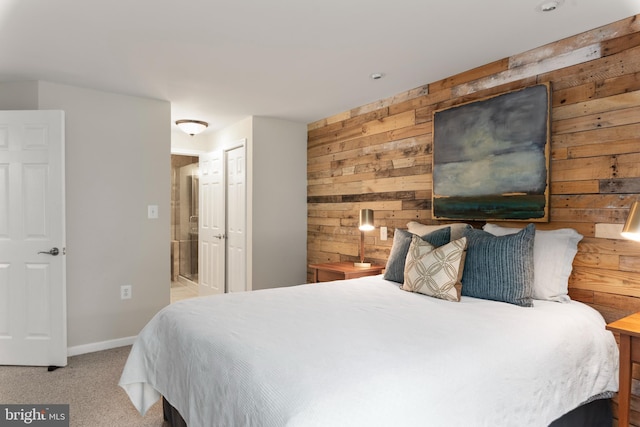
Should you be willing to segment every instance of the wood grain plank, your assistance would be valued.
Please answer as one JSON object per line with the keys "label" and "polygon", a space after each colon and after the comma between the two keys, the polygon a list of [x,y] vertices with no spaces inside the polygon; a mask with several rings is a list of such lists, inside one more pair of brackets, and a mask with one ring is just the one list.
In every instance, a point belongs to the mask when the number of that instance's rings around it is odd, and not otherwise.
{"label": "wood grain plank", "polygon": [[637,255],[640,251],[637,242],[621,239],[586,238],[584,238],[578,245],[579,252],[613,254],[632,256]]}
{"label": "wood grain plank", "polygon": [[578,181],[580,180],[562,181],[551,182],[551,194],[591,194],[600,192],[599,191],[600,180],[589,179],[589,180]]}
{"label": "wood grain plank", "polygon": [[553,126],[555,134],[572,133],[586,131],[632,124],[638,124],[640,112],[640,107],[633,107],[619,110],[607,111],[602,113],[590,114],[554,122]]}
{"label": "wood grain plank", "polygon": [[553,57],[536,62],[527,64],[520,66],[510,66],[508,70],[493,75],[470,83],[462,84],[456,87],[453,93],[454,96],[461,96],[513,81],[523,79],[534,76],[538,76],[539,81],[551,81],[553,78],[545,78],[545,74],[558,69],[565,69],[577,65],[586,63],[601,57],[600,44],[596,43],[583,47],[579,48],[560,56]]}
{"label": "wood grain plank", "polygon": [[574,158],[593,157],[606,155],[634,153],[637,152],[640,142],[636,138],[631,140],[616,141],[608,144],[593,144],[571,147],[567,147],[567,158]]}
{"label": "wood grain plank", "polygon": [[556,134],[552,133],[552,147],[556,148],[561,147],[566,147],[593,144],[601,144],[624,140],[630,140],[636,138],[640,131],[640,124],[635,124],[598,129],[590,131],[583,131],[575,133]]}
{"label": "wood grain plank", "polygon": [[621,256],[620,258],[619,267],[621,271],[640,273],[640,255],[636,256]]}
{"label": "wood grain plank", "polygon": [[627,93],[623,93],[603,98],[594,99],[570,105],[560,106],[553,108],[552,120],[556,121],[580,117],[589,115],[613,112],[617,110],[625,109],[634,107],[640,104],[640,90]]}
{"label": "wood grain plank", "polygon": [[640,48],[636,47],[611,56],[602,56],[598,59],[562,68],[540,75],[539,78],[545,81],[553,81],[555,89],[559,90],[584,84],[590,81],[601,81],[640,71],[640,60],[637,56]]}
{"label": "wood grain plank", "polygon": [[580,181],[594,179],[609,179],[616,178],[615,170],[616,157],[612,156],[600,156],[594,157],[560,160],[556,160],[552,161],[551,170],[551,181]]}
{"label": "wood grain plank", "polygon": [[597,83],[592,81],[581,85],[562,89],[553,88],[552,97],[552,107],[554,114],[557,107],[561,106],[574,104],[580,102],[587,101],[596,97]]}
{"label": "wood grain plank", "polygon": [[617,39],[629,34],[633,34],[640,30],[637,20],[631,17],[612,24],[594,29],[583,33],[578,36],[565,39],[539,47],[518,55],[511,56],[511,63],[514,67],[537,62],[557,56],[561,56],[566,53],[582,47],[597,43],[601,44],[603,52],[610,55],[621,51],[615,49],[620,43],[616,43]]}
{"label": "wood grain plank", "polygon": [[598,254],[578,253],[575,258],[573,265],[580,267],[589,267],[612,270],[616,270],[619,268],[620,256],[616,255],[608,254]]}
{"label": "wood grain plank", "polygon": [[605,270],[595,268],[576,266],[572,273],[572,287],[576,288],[596,291],[611,294],[638,297],[640,297],[640,279],[637,274],[629,272]]}
{"label": "wood grain plank", "polygon": [[389,110],[390,114],[396,114],[412,110],[417,110],[425,106],[436,105],[441,102],[451,99],[451,89],[446,89],[444,90],[439,90],[435,92],[430,92],[422,96],[405,101],[398,104],[390,105]]}
{"label": "wood grain plank", "polygon": [[494,75],[501,72],[507,71],[510,63],[509,58],[504,58],[488,64],[458,74],[430,84],[429,87],[431,93],[436,92],[451,88],[486,77]]}
{"label": "wood grain plank", "polygon": [[600,98],[632,91],[640,90],[640,72],[633,73],[630,73],[610,78],[597,82],[595,92],[592,98]]}

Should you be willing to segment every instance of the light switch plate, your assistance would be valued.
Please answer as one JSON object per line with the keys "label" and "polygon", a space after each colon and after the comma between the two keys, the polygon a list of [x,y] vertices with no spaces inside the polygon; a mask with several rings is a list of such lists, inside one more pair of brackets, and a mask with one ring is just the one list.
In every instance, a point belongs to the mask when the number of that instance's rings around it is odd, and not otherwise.
{"label": "light switch plate", "polygon": [[622,240],[624,239],[621,235],[622,230],[624,226],[623,224],[616,224],[600,223],[596,223],[595,226],[595,237],[597,238],[618,239]]}
{"label": "light switch plate", "polygon": [[148,205],[148,219],[157,219],[158,217],[158,205]]}
{"label": "light switch plate", "polygon": [[381,226],[380,229],[380,240],[387,240],[387,227],[385,226]]}
{"label": "light switch plate", "polygon": [[120,287],[120,295],[122,300],[127,299],[131,299],[132,297],[132,286],[130,285],[124,285]]}

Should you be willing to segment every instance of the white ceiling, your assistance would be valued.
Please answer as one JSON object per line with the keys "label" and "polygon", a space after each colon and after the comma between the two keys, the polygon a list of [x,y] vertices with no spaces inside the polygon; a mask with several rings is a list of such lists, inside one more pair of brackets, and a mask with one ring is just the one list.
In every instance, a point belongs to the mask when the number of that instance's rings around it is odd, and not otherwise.
{"label": "white ceiling", "polygon": [[[42,80],[171,101],[172,120],[191,118],[210,122],[208,133],[250,115],[268,116],[309,123],[542,45],[640,13],[640,0],[566,0],[556,11],[546,14],[535,10],[542,0],[374,0],[53,0],[0,0],[0,81]],[[372,80],[368,76],[375,71],[386,74],[382,80]]]}

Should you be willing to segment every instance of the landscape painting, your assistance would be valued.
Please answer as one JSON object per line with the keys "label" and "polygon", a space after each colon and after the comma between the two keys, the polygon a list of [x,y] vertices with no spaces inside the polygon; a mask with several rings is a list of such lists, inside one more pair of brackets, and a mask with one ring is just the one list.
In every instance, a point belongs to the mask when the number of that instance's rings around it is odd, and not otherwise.
{"label": "landscape painting", "polygon": [[433,118],[433,183],[432,206],[434,219],[498,220],[514,220],[544,222],[549,221],[549,158],[550,136],[550,84],[541,84],[523,89],[442,110],[436,111]]}

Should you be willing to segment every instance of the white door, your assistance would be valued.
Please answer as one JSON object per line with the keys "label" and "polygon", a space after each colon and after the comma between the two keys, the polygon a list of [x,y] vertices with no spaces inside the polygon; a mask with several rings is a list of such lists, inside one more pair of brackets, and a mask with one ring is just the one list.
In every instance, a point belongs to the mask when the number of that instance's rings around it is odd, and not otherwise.
{"label": "white door", "polygon": [[65,273],[64,118],[63,111],[0,111],[0,365],[67,366],[66,292]]}
{"label": "white door", "polygon": [[246,188],[245,181],[246,177],[245,168],[246,164],[245,157],[245,147],[243,146],[226,151],[226,181],[227,233],[227,287],[229,292],[246,291]]}
{"label": "white door", "polygon": [[199,216],[199,295],[202,296],[225,293],[225,220],[223,159],[222,150],[202,155],[199,158],[200,179]]}

